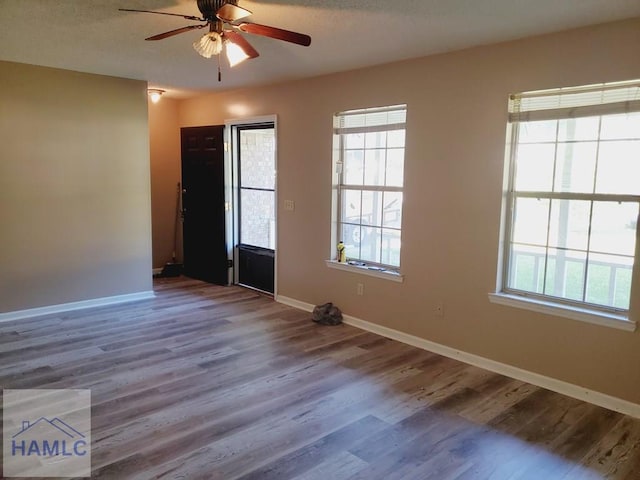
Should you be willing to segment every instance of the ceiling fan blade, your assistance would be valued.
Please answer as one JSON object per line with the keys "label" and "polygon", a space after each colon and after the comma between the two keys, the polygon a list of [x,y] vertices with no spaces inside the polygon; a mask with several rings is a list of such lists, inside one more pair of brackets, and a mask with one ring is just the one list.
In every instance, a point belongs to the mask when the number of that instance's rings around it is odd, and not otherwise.
{"label": "ceiling fan blade", "polygon": [[307,35],[295,32],[269,26],[251,23],[242,23],[237,26],[241,31],[248,33],[265,36],[293,43],[304,46],[309,46],[311,43],[311,37]]}
{"label": "ceiling fan blade", "polygon": [[252,12],[236,5],[230,3],[226,3],[215,13],[218,19],[231,23],[246,17],[252,14]]}
{"label": "ceiling fan blade", "polygon": [[255,58],[259,56],[259,54],[251,44],[241,35],[235,32],[226,29],[223,33],[223,37],[226,38],[233,43],[243,50],[246,55],[250,58]]}
{"label": "ceiling fan blade", "polygon": [[133,12],[144,13],[148,13],[164,15],[175,16],[183,18],[187,20],[200,21],[206,21],[206,19],[198,17],[178,14],[163,12],[144,10],[130,9],[126,9],[120,8],[119,11]]}
{"label": "ceiling fan blade", "polygon": [[149,37],[144,40],[150,41],[159,40],[163,39],[195,29],[200,29],[205,27],[208,25],[192,25],[188,26],[169,31]]}

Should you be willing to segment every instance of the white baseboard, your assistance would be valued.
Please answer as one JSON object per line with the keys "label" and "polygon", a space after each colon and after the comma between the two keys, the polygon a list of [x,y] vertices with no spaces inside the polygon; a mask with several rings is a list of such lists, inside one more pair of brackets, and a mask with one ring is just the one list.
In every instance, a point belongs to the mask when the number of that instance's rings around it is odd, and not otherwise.
{"label": "white baseboard", "polygon": [[75,310],[119,304],[129,302],[151,299],[155,297],[154,291],[145,291],[129,294],[99,298],[75,302],[15,311],[4,313],[0,313],[0,322],[5,322],[33,317],[38,316],[61,313]]}
{"label": "white baseboard", "polygon": [[280,295],[278,295],[274,298],[277,302],[308,312],[312,312],[315,305],[310,304],[305,302],[299,301],[292,298]]}
{"label": "white baseboard", "polygon": [[[640,405],[628,401],[553,378],[539,374],[440,344],[396,330],[343,314],[343,320],[346,324],[416,347],[503,375],[535,385],[577,399],[640,419]],[[309,312],[313,311],[314,305],[284,296],[279,295],[276,299],[277,302]]]}

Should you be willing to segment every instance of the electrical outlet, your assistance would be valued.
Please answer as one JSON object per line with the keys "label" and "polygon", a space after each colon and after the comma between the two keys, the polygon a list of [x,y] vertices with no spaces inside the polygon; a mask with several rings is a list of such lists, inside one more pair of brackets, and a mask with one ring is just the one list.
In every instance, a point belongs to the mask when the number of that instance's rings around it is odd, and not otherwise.
{"label": "electrical outlet", "polygon": [[294,211],[295,207],[295,204],[293,200],[284,200],[284,209],[288,211]]}
{"label": "electrical outlet", "polygon": [[438,302],[435,307],[435,315],[439,317],[444,317],[444,306],[443,302]]}
{"label": "electrical outlet", "polygon": [[357,286],[357,294],[358,296],[362,296],[364,293],[364,284],[362,283],[358,283]]}

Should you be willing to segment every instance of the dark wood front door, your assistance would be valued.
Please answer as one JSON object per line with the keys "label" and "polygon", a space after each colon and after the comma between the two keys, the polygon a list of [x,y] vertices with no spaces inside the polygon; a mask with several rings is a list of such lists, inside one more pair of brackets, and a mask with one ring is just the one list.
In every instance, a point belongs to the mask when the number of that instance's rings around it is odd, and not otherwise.
{"label": "dark wood front door", "polygon": [[228,266],[225,236],[224,155],[223,132],[224,126],[184,127],[181,131],[182,174],[183,194],[183,220],[184,272],[186,276],[221,285],[228,284]]}

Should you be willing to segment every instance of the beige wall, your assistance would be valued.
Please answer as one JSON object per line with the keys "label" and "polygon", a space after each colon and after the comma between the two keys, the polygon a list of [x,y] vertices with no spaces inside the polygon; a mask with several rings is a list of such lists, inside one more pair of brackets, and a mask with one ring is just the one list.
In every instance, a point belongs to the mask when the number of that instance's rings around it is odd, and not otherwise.
{"label": "beige wall", "polygon": [[5,62],[0,64],[0,313],[151,290],[151,253],[149,158],[146,82],[127,80]]}
{"label": "beige wall", "polygon": [[[280,210],[278,220],[278,294],[314,304],[332,300],[348,314],[461,350],[635,402],[640,404],[640,333],[632,333],[488,303],[487,293],[495,291],[501,209],[507,98],[510,92],[640,78],[640,19],[593,27],[280,85],[205,96],[180,102],[179,126],[219,124],[232,117],[278,114],[278,185],[280,206],[285,198],[295,200],[295,212]],[[331,201],[331,120],[334,113],[345,109],[408,103],[404,212],[401,263],[406,282],[400,284],[327,268],[323,261],[333,253],[330,235]],[[640,322],[640,282],[637,274],[633,288],[633,317]],[[444,301],[445,318],[434,316],[435,304]],[[356,282],[365,283],[365,296],[356,297]]]}
{"label": "beige wall", "polygon": [[[149,127],[151,162],[151,191],[153,246],[153,268],[160,268],[172,260],[174,249],[176,202],[177,183],[181,181],[180,153],[180,133],[178,125],[178,101],[163,97],[157,104],[149,102]],[[181,238],[182,226],[179,222],[176,254],[177,260],[181,262]]]}

